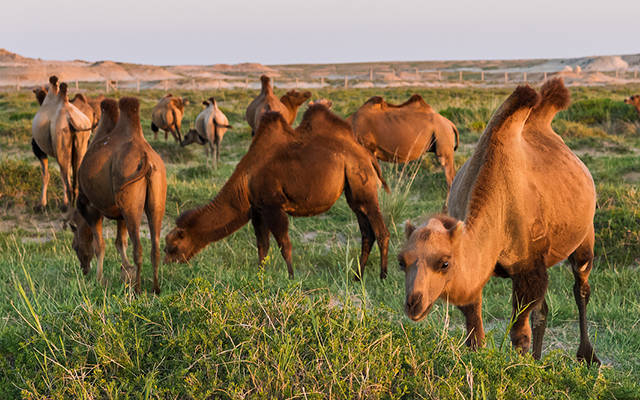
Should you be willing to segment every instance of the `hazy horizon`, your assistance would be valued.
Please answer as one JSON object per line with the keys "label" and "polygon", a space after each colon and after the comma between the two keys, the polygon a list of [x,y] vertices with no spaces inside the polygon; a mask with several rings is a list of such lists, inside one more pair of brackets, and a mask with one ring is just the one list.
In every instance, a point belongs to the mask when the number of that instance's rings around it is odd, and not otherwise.
{"label": "hazy horizon", "polygon": [[533,6],[517,4],[503,0],[445,2],[430,4],[416,0],[410,0],[392,5],[378,0],[345,2],[325,0],[323,4],[282,0],[253,4],[245,0],[230,2],[185,0],[176,7],[144,0],[136,2],[112,1],[108,3],[89,0],[84,2],[54,1],[43,3],[33,0],[13,2],[4,6],[5,19],[0,27],[1,47],[27,57],[57,60],[111,61],[161,65],[236,63],[255,62],[264,64],[351,63],[388,61],[467,60],[560,58],[640,53],[640,46],[634,34],[640,12],[640,1],[614,0],[603,10],[601,2],[568,0],[563,2],[543,0]]}

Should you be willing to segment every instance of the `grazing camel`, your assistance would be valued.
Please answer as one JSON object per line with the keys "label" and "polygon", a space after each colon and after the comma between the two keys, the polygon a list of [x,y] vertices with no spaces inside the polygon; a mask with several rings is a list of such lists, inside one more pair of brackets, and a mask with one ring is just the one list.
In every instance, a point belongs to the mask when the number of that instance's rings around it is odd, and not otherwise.
{"label": "grazing camel", "polygon": [[205,109],[197,116],[195,125],[197,129],[192,129],[186,134],[181,146],[185,146],[195,142],[201,145],[209,144],[205,149],[207,156],[211,154],[213,161],[214,168],[217,168],[217,164],[219,160],[220,149],[220,145],[224,135],[228,129],[232,129],[226,116],[219,108],[214,98],[212,97],[204,101]]}
{"label": "grazing camel", "polygon": [[590,363],[600,363],[588,338],[586,308],[590,294],[588,279],[593,264],[594,228],[593,222],[596,200],[594,182],[587,168],[552,129],[551,122],[556,113],[569,105],[570,96],[561,78],[547,81],[541,88],[541,95],[528,86],[519,86],[493,115],[473,155],[462,167],[454,180],[449,197],[449,216],[433,216],[425,225],[415,228],[408,222],[406,228],[407,242],[398,256],[401,269],[405,272],[406,297],[405,312],[414,322],[423,319],[439,297],[459,307],[465,316],[468,335],[467,344],[473,347],[483,344],[484,336],[481,310],[483,288],[492,275],[511,278],[513,285],[513,317],[515,321],[510,333],[513,345],[524,354],[529,350],[531,339],[530,313],[533,327],[533,357],[540,359],[548,309],[544,298],[548,283],[548,268],[567,258],[572,265],[575,282],[573,290],[579,313],[580,341],[577,357]]}
{"label": "grazing camel", "polygon": [[61,209],[66,210],[70,202],[74,203],[77,193],[76,172],[86,150],[90,134],[91,122],[79,109],[69,102],[66,83],[58,84],[57,76],[51,76],[48,90],[43,101],[32,122],[32,147],[41,164],[42,178],[43,183],[40,202],[36,209],[43,211],[47,203],[47,192],[49,177],[47,156],[51,156],[56,158],[60,167],[63,190],[63,202]]}
{"label": "grazing camel", "polygon": [[218,194],[209,204],[182,213],[176,221],[176,227],[166,236],[165,261],[186,262],[209,243],[225,238],[251,220],[256,234],[259,262],[263,262],[269,247],[269,231],[274,235],[287,265],[289,277],[293,279],[292,248],[288,233],[288,214],[295,217],[318,215],[330,209],[343,191],[349,205],[357,217],[362,236],[361,258],[357,278],[362,276],[373,243],[377,240],[380,252],[381,280],[386,277],[389,234],[379,209],[377,191],[380,181],[388,191],[375,158],[354,141],[349,125],[319,104],[307,110],[299,127],[294,131],[280,113],[268,112],[264,115],[248,151]]}
{"label": "grazing camel", "polygon": [[151,128],[154,133],[154,139],[157,140],[157,135],[160,128],[165,131],[165,141],[168,137],[168,132],[172,132],[171,133],[177,142],[182,143],[181,124],[184,113],[184,107],[189,103],[180,97],[173,96],[172,94],[167,94],[161,99],[152,110],[152,119]]}
{"label": "grazing camel", "polygon": [[427,152],[433,152],[444,169],[447,185],[449,189],[455,175],[454,152],[459,144],[459,136],[458,131],[454,124],[446,118],[436,112],[418,95],[414,95],[402,105],[394,105],[386,102],[379,96],[372,97],[352,115],[347,120],[352,126],[357,139],[362,145],[368,149],[380,160],[390,162],[403,163],[417,159]]}
{"label": "grazing camel", "polygon": [[80,190],[76,210],[69,223],[75,235],[73,244],[85,275],[89,272],[91,260],[95,254],[97,261],[97,279],[102,282],[105,245],[102,234],[103,217],[117,220],[116,247],[121,255],[123,276],[131,279],[133,269],[126,255],[127,233],[132,240],[135,267],[135,290],[139,294],[141,285],[142,249],[140,238],[140,227],[143,211],[146,215],[149,225],[151,244],[151,259],[153,267],[153,291],[159,294],[158,269],[160,258],[159,243],[162,219],[165,211],[166,189],[166,173],[163,161],[144,138],[139,117],[139,102],[136,98],[124,97],[117,103],[110,98],[101,102],[102,116],[93,140],[78,171]]}
{"label": "grazing camel", "polygon": [[247,108],[245,117],[252,130],[252,137],[255,134],[262,116],[269,111],[275,111],[281,113],[289,125],[292,125],[296,118],[299,107],[312,96],[309,91],[301,92],[294,90],[289,91],[279,99],[275,96],[271,83],[271,79],[264,75],[261,78],[262,89],[260,94],[251,102]]}
{"label": "grazing camel", "polygon": [[637,112],[639,117],[640,117],[640,95],[633,95],[623,101],[626,102],[624,103],[634,106]]}

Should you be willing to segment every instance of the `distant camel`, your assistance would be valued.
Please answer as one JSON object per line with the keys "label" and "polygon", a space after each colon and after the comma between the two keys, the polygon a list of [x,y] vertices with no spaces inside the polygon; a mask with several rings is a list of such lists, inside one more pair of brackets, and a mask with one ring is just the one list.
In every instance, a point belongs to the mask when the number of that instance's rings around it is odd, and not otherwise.
{"label": "distant camel", "polygon": [[600,363],[588,338],[586,308],[590,294],[588,279],[593,264],[594,228],[593,222],[596,204],[596,194],[593,180],[587,168],[552,129],[551,122],[556,113],[569,105],[570,95],[560,78],[546,82],[541,89],[541,96],[529,86],[519,86],[493,115],[471,158],[461,168],[453,183],[449,197],[450,216],[434,216],[423,226],[415,228],[408,222],[406,228],[407,242],[398,256],[401,269],[405,271],[406,313],[414,321],[424,319],[437,299],[441,298],[459,307],[465,316],[468,335],[467,344],[473,347],[483,344],[484,334],[481,311],[483,288],[492,275],[511,278],[513,285],[513,325],[510,331],[512,344],[524,354],[529,350],[532,330],[528,319],[531,314],[533,327],[533,358],[540,359],[548,309],[544,298],[548,284],[548,268],[567,258],[572,266],[575,282],[573,290],[579,313],[580,341],[577,357],[590,363]]}
{"label": "distant camel", "polygon": [[176,227],[166,237],[165,262],[186,262],[209,243],[219,240],[231,234],[251,220],[256,234],[259,262],[263,262],[269,247],[269,231],[274,235],[287,265],[289,277],[293,277],[291,242],[288,233],[288,216],[311,216],[320,214],[330,209],[344,191],[349,206],[357,216],[362,236],[362,247],[358,277],[362,276],[373,243],[377,240],[380,251],[381,279],[387,276],[387,257],[389,234],[379,209],[377,192],[380,181],[388,189],[382,179],[377,160],[354,140],[349,125],[322,106],[318,105],[309,108],[295,132],[279,112],[268,112],[263,116],[259,127],[247,153],[239,162],[234,172],[215,198],[208,204],[182,213],[176,221]]}
{"label": "distant camel", "polygon": [[455,175],[454,152],[459,144],[459,136],[458,131],[454,124],[446,118],[439,114],[418,95],[414,95],[402,105],[395,105],[385,102],[382,97],[376,96],[371,98],[353,114],[347,120],[352,126],[358,141],[373,153],[380,160],[390,162],[403,163],[417,159],[427,152],[433,152],[444,169],[447,185],[449,189]]}
{"label": "distant camel", "polygon": [[159,242],[162,220],[165,211],[166,189],[166,172],[162,159],[145,140],[139,120],[139,103],[136,98],[126,97],[119,100],[119,108],[114,100],[106,99],[101,103],[102,117],[93,140],[78,171],[80,190],[76,211],[70,224],[75,236],[73,246],[81,263],[84,274],[89,273],[91,260],[95,254],[97,261],[97,279],[102,282],[105,245],[102,234],[103,217],[117,220],[116,246],[122,259],[122,272],[127,279],[131,279],[133,269],[126,255],[127,241],[127,232],[133,241],[135,269],[135,289],[139,294],[141,286],[142,249],[140,239],[140,227],[143,211],[147,216],[151,240],[151,257],[154,273],[153,291],[159,294],[158,269],[160,258]]}
{"label": "distant camel", "polygon": [[74,203],[77,192],[76,172],[86,150],[90,134],[91,122],[79,109],[69,102],[67,94],[67,86],[65,82],[59,85],[57,76],[51,76],[48,90],[41,105],[32,122],[32,147],[41,164],[42,176],[43,183],[40,202],[36,208],[42,210],[46,207],[47,201],[46,195],[49,181],[48,162],[48,156],[56,157],[60,167],[63,190],[63,202],[61,209],[66,210],[70,202]]}
{"label": "distant camel", "polygon": [[196,129],[191,129],[186,135],[181,145],[184,146],[195,143],[202,145],[208,144],[205,148],[207,155],[211,154],[214,167],[217,168],[217,164],[219,160],[220,150],[220,145],[224,135],[228,129],[233,129],[224,113],[218,108],[217,103],[213,97],[203,101],[205,108],[197,117],[195,125]]}
{"label": "distant camel", "polygon": [[262,89],[260,94],[251,102],[247,108],[245,117],[252,130],[252,137],[257,129],[262,115],[269,111],[273,111],[281,113],[286,121],[289,125],[293,124],[297,115],[298,109],[303,103],[311,97],[311,93],[307,91],[301,92],[294,90],[289,91],[279,99],[275,96],[271,83],[271,79],[264,74],[261,78]]}
{"label": "distant camel", "polygon": [[[70,102],[83,112],[92,122],[92,131],[96,127],[100,118],[100,103],[105,97],[101,95],[96,98],[89,99],[83,94],[77,93]],[[43,87],[32,89],[40,106],[42,105],[47,93],[47,89]]]}
{"label": "distant camel", "polygon": [[640,95],[633,95],[623,101],[626,102],[624,103],[634,106],[637,112],[639,117],[640,117]]}
{"label": "distant camel", "polygon": [[153,107],[152,114],[152,119],[151,128],[154,133],[154,139],[157,140],[157,135],[160,128],[165,131],[165,141],[168,137],[168,132],[172,132],[171,133],[177,142],[182,143],[181,124],[184,113],[184,107],[189,103],[180,97],[173,96],[172,94],[167,94]]}

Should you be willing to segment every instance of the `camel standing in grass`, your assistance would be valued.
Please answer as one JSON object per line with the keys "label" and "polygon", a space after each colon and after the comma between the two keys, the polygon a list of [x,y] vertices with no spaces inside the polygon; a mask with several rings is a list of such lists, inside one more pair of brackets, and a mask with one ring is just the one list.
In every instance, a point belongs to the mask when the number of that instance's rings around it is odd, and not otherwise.
{"label": "camel standing in grass", "polygon": [[183,118],[185,105],[187,105],[187,101],[179,97],[173,96],[172,94],[167,94],[157,103],[152,110],[152,119],[151,128],[154,133],[154,139],[157,140],[157,135],[160,128],[165,131],[165,141],[168,137],[168,132],[171,132],[175,140],[182,144],[181,123]]}
{"label": "camel standing in grass", "polygon": [[389,234],[379,209],[377,193],[378,183],[382,180],[377,160],[354,141],[349,125],[322,106],[309,107],[299,127],[294,131],[280,113],[270,112],[265,114],[247,153],[238,164],[232,175],[215,198],[208,204],[185,212],[176,220],[176,227],[166,237],[165,262],[173,261],[186,262],[209,243],[219,240],[229,235],[251,220],[256,234],[259,262],[263,262],[269,247],[269,231],[274,235],[287,265],[289,277],[293,277],[291,242],[288,233],[288,216],[311,216],[320,214],[330,209],[344,191],[349,205],[357,217],[362,236],[362,247],[358,277],[362,276],[373,243],[377,240],[380,252],[381,266],[380,277],[385,279],[387,272],[387,257]]}
{"label": "camel standing in grass", "polygon": [[41,164],[43,182],[40,202],[36,209],[45,209],[47,202],[47,192],[49,177],[47,156],[51,156],[56,158],[60,167],[63,190],[63,202],[61,209],[66,210],[70,202],[73,203],[77,193],[76,172],[86,150],[90,134],[91,122],[79,109],[69,102],[66,83],[58,84],[58,78],[53,75],[50,79],[50,85],[40,108],[37,112],[32,122],[32,147]]}
{"label": "camel standing in grass", "polygon": [[398,257],[401,269],[405,271],[406,295],[405,311],[412,320],[418,321],[426,317],[436,299],[441,298],[459,307],[466,319],[469,345],[474,347],[483,343],[484,335],[481,310],[483,288],[492,275],[511,278],[513,285],[513,326],[510,333],[513,345],[525,354],[530,347],[532,330],[529,320],[531,314],[533,327],[533,357],[540,359],[548,309],[544,298],[548,283],[548,268],[567,258],[572,265],[575,283],[573,290],[579,313],[580,341],[577,357],[590,363],[599,363],[588,337],[586,311],[590,295],[588,279],[593,264],[594,228],[593,221],[596,202],[595,186],[589,171],[552,129],[551,122],[557,112],[567,107],[570,101],[569,93],[560,78],[545,82],[541,89],[541,96],[529,86],[519,86],[493,115],[473,155],[462,167],[454,180],[449,197],[450,216],[434,216],[424,225],[417,228],[408,223],[406,227],[407,242]]}
{"label": "camel standing in grass", "polygon": [[197,129],[191,129],[186,135],[181,145],[185,146],[193,143],[197,143],[201,145],[209,145],[205,148],[207,156],[212,155],[214,168],[217,168],[217,164],[219,160],[221,142],[227,130],[232,128],[225,114],[219,108],[214,98],[212,97],[204,101],[205,109],[197,116],[195,125]]}
{"label": "camel standing in grass", "polygon": [[379,96],[372,97],[352,115],[348,119],[359,142],[368,149],[380,160],[390,162],[403,163],[417,159],[427,152],[433,152],[444,169],[447,185],[449,189],[455,175],[454,152],[459,144],[459,136],[458,131],[454,124],[446,118],[436,112],[418,95],[413,95],[409,100],[399,106],[387,103]]}
{"label": "camel standing in grass", "polygon": [[89,272],[91,259],[95,253],[97,260],[97,279],[103,281],[103,265],[105,246],[102,234],[103,217],[117,220],[116,246],[121,256],[123,276],[131,279],[133,269],[126,255],[127,232],[133,243],[134,262],[136,267],[135,289],[139,294],[141,285],[142,249],[140,238],[140,227],[143,211],[147,216],[151,240],[151,259],[153,267],[153,291],[159,294],[158,269],[160,258],[159,242],[162,219],[165,211],[166,189],[166,172],[162,159],[151,147],[144,138],[139,117],[139,103],[137,99],[124,97],[119,102],[119,108],[114,100],[106,99],[101,103],[102,117],[93,140],[78,171],[80,190],[76,212],[72,217],[70,224],[74,233],[74,246],[85,275]]}
{"label": "camel standing in grass", "polygon": [[626,102],[624,103],[634,106],[637,112],[639,117],[640,117],[640,95],[633,95],[623,101]]}
{"label": "camel standing in grass", "polygon": [[254,136],[260,122],[262,116],[269,111],[273,111],[281,113],[285,120],[290,126],[294,123],[299,107],[307,100],[311,97],[311,93],[307,91],[301,92],[294,90],[289,91],[279,99],[274,94],[270,78],[264,75],[261,78],[262,89],[260,94],[251,102],[247,108],[245,117],[252,130],[252,136]]}

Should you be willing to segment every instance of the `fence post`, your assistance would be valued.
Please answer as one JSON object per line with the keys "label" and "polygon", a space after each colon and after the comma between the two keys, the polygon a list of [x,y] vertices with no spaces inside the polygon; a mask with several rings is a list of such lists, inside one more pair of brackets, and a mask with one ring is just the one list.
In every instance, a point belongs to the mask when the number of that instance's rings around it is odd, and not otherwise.
{"label": "fence post", "polygon": [[374,68],[370,67],[369,74],[369,80],[372,81],[373,81],[373,69]]}
{"label": "fence post", "polygon": [[527,80],[527,72],[525,72],[527,71],[523,72],[523,80],[526,84]]}
{"label": "fence post", "polygon": [[349,76],[345,75],[344,86],[345,89],[349,88],[348,87],[348,77]]}
{"label": "fence post", "polygon": [[459,81],[462,82],[463,80],[463,73],[461,69],[459,72]]}
{"label": "fence post", "polygon": [[324,80],[324,76],[322,76],[321,79],[321,87],[324,87],[325,82]]}
{"label": "fence post", "polygon": [[136,80],[136,90],[139,94],[140,90],[140,80],[138,80],[140,79]]}
{"label": "fence post", "polygon": [[76,78],[75,83],[75,89],[78,90],[79,88],[78,81]]}
{"label": "fence post", "polygon": [[637,79],[638,74],[638,70],[636,70],[638,69],[634,70],[634,79]]}
{"label": "fence post", "polygon": [[545,70],[544,75],[544,81],[548,80],[547,79],[547,73]]}
{"label": "fence post", "polygon": [[442,77],[441,72],[442,71],[438,70],[438,80],[442,80]]}
{"label": "fence post", "polygon": [[504,79],[505,83],[508,83],[508,73],[506,70],[504,74]]}
{"label": "fence post", "polygon": [[481,71],[481,81],[484,81],[485,80],[484,71]]}

